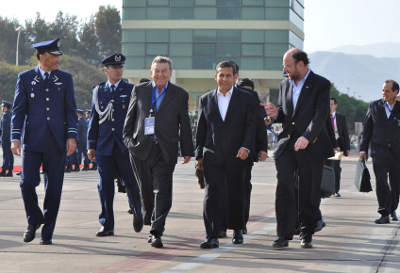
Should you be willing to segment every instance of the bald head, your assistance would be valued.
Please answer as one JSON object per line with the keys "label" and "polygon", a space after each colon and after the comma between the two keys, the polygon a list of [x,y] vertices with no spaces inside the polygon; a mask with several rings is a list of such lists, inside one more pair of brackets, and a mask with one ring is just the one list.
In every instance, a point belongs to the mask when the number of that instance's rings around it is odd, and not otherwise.
{"label": "bald head", "polygon": [[293,48],[288,50],[285,54],[283,58],[284,71],[288,74],[290,79],[296,81],[296,84],[305,77],[309,69],[308,67],[309,61],[307,54],[303,51],[297,48]]}

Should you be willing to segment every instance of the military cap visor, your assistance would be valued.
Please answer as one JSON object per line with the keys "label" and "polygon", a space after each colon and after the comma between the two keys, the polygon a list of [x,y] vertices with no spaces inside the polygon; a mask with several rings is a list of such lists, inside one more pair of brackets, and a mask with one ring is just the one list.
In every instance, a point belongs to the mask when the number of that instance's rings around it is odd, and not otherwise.
{"label": "military cap visor", "polygon": [[91,110],[90,109],[86,109],[85,114],[90,114],[91,112]]}
{"label": "military cap visor", "polygon": [[83,114],[84,111],[81,109],[77,109],[77,113]]}
{"label": "military cap visor", "polygon": [[37,53],[42,54],[46,52],[56,56],[63,55],[63,54],[59,47],[60,47],[60,38],[58,38],[54,40],[40,42],[33,45],[34,48],[36,49]]}
{"label": "military cap visor", "polygon": [[124,55],[117,53],[118,54],[113,54],[105,58],[101,61],[101,65],[102,64],[106,66],[110,66],[114,67],[123,66],[125,65],[125,61],[126,59]]}
{"label": "military cap visor", "polygon": [[5,106],[9,108],[11,108],[12,105],[11,102],[10,102],[3,100],[2,99],[2,103],[1,106]]}

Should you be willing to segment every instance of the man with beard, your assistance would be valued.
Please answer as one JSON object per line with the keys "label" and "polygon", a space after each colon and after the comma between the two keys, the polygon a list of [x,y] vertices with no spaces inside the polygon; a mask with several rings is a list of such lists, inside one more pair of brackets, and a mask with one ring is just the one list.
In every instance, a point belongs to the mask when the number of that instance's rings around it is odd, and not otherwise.
{"label": "man with beard", "polygon": [[274,155],[277,172],[276,202],[277,238],[273,243],[273,247],[282,248],[288,245],[288,240],[292,240],[296,222],[295,189],[293,175],[297,172],[299,180],[298,190],[299,204],[299,220],[301,228],[300,236],[302,248],[312,248],[312,236],[314,232],[316,215],[318,211],[320,202],[320,189],[323,170],[323,163],[325,159],[334,155],[333,149],[327,133],[325,125],[329,113],[330,81],[312,72],[308,66],[309,62],[307,54],[300,49],[294,48],[287,51],[283,58],[284,71],[290,77],[281,82],[279,92],[278,107],[272,104],[262,104],[273,121],[282,123],[282,131],[279,135]]}

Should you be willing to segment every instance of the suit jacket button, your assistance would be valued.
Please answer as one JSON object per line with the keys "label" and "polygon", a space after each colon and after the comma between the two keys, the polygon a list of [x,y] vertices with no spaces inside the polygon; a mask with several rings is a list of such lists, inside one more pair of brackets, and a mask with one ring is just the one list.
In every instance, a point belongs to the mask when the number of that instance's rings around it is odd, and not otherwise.
{"label": "suit jacket button", "polygon": [[50,117],[47,117],[47,120],[50,120]]}
{"label": "suit jacket button", "polygon": [[115,128],[112,128],[112,131],[115,131]]}
{"label": "suit jacket button", "polygon": [[46,92],[50,91],[48,90],[50,89],[46,88]]}
{"label": "suit jacket button", "polygon": [[288,135],[288,138],[290,138],[290,135]]}
{"label": "suit jacket button", "polygon": [[49,107],[47,107],[46,110],[49,111]]}
{"label": "suit jacket button", "polygon": [[295,125],[295,122],[292,122],[292,125]]}
{"label": "suit jacket button", "polygon": [[49,98],[46,98],[46,101],[49,101]]}

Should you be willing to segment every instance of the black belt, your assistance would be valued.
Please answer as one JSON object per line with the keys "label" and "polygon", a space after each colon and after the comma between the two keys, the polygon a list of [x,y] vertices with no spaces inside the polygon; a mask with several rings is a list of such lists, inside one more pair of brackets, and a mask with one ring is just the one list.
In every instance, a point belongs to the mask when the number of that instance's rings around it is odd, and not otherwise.
{"label": "black belt", "polygon": [[159,143],[160,142],[156,139],[153,139],[152,144],[153,145],[158,145]]}

